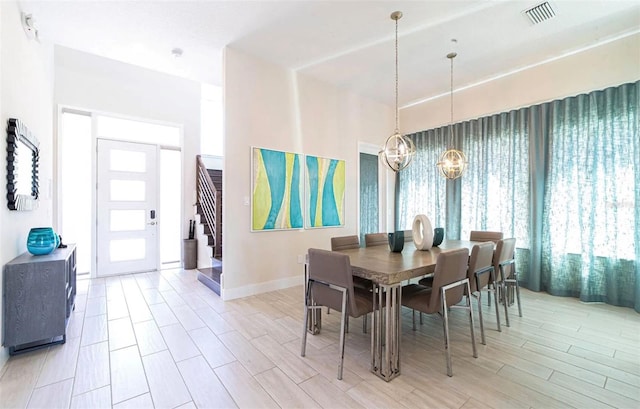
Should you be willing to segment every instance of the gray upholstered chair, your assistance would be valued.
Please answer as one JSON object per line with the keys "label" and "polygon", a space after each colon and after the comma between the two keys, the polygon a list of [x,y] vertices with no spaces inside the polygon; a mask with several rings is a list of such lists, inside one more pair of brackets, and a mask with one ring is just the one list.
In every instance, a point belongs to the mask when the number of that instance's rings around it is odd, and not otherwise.
{"label": "gray upholstered chair", "polygon": [[[467,277],[469,278],[470,284],[471,296],[477,299],[478,310],[481,333],[481,340],[482,344],[486,344],[482,311],[481,300],[481,290],[485,287],[489,287],[493,286],[495,292],[495,277],[493,264],[494,244],[488,241],[488,242],[477,244],[473,246],[469,260]],[[494,299],[498,331],[501,331],[500,324],[498,301],[497,295]]]}
{"label": "gray upholstered chair", "polygon": [[308,252],[308,278],[305,290],[304,321],[301,351],[301,356],[305,357],[306,349],[307,326],[309,314],[309,310],[321,308],[326,306],[341,313],[340,340],[340,359],[337,378],[341,381],[343,372],[344,347],[347,317],[350,316],[356,318],[373,311],[373,296],[354,291],[350,261],[348,255],[325,250],[310,248]]}
{"label": "gray upholstered chair", "polygon": [[[452,368],[449,341],[449,331],[448,310],[456,308],[466,309],[469,314],[469,318],[473,352],[473,356],[477,358],[477,351],[475,341],[472,305],[469,297],[466,297],[466,306],[457,305],[462,299],[465,292],[470,293],[469,280],[467,276],[467,271],[469,256],[469,252],[466,248],[440,253],[437,259],[432,287],[428,288],[417,284],[413,284],[403,287],[401,299],[402,305],[424,313],[440,315],[443,320],[447,370],[447,375],[452,377]],[[415,318],[412,325],[415,331]]]}
{"label": "gray upholstered chair", "polygon": [[503,232],[487,231],[471,231],[469,241],[476,241],[480,242],[491,241],[495,243],[503,238]]}
{"label": "gray upholstered chair", "polygon": [[513,289],[515,289],[519,316],[522,317],[522,313],[520,297],[520,292],[517,273],[515,263],[515,238],[509,238],[498,241],[494,252],[493,265],[495,272],[496,283],[500,298],[504,305],[506,325],[510,326],[508,311],[508,307],[513,301]]}
{"label": "gray upholstered chair", "polygon": [[369,247],[383,245],[388,245],[389,242],[387,233],[368,233],[370,234],[365,234],[365,247]]}
{"label": "gray upholstered chair", "polygon": [[[338,251],[350,249],[355,249],[360,247],[359,237],[356,235],[351,235],[347,236],[331,237],[331,251]],[[355,287],[364,289],[371,290],[374,284],[370,280],[355,276],[354,275],[353,279]]]}
{"label": "gray upholstered chair", "polygon": [[[355,249],[360,247],[359,237],[356,235],[350,235],[346,236],[331,237],[331,251],[338,251],[351,249]],[[361,277],[353,276],[353,282],[354,288],[368,291],[372,291],[373,287],[372,281]],[[363,332],[367,333],[367,317],[366,314],[363,318]],[[331,308],[327,308],[328,314]]]}
{"label": "gray upholstered chair", "polygon": [[[469,239],[470,241],[485,242],[490,241],[495,244],[503,238],[503,233],[495,231],[471,231]],[[487,305],[490,306],[491,304],[491,291],[487,295]],[[496,269],[494,272],[496,276],[498,272]]]}
{"label": "gray upholstered chair", "polygon": [[339,251],[343,250],[359,248],[360,246],[359,237],[356,235],[350,235],[346,236],[331,237],[331,251]]}

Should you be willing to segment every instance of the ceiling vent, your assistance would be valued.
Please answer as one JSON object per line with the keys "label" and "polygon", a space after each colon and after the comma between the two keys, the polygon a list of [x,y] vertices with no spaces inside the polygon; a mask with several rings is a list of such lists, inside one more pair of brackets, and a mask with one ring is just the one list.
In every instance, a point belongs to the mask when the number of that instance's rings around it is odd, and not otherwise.
{"label": "ceiling vent", "polygon": [[534,25],[550,19],[555,16],[555,12],[548,1],[535,6],[523,12]]}

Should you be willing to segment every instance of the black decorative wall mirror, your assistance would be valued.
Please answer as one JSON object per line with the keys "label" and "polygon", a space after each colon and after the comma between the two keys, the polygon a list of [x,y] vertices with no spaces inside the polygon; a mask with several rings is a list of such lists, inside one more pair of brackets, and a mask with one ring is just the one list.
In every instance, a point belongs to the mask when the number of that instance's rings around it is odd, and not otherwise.
{"label": "black decorative wall mirror", "polygon": [[39,193],[38,186],[38,177],[39,143],[37,139],[20,120],[13,118],[9,118],[7,126],[7,194],[8,208],[11,210],[32,210],[36,208]]}

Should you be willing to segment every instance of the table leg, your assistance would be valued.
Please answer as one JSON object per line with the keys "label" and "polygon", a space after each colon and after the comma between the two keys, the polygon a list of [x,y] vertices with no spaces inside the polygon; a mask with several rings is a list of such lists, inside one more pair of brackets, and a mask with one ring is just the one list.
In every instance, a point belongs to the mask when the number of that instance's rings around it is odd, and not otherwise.
{"label": "table leg", "polygon": [[374,309],[372,323],[372,371],[378,376],[388,382],[400,374],[400,348],[401,326],[401,286],[399,285],[375,285],[373,293],[374,301]]}

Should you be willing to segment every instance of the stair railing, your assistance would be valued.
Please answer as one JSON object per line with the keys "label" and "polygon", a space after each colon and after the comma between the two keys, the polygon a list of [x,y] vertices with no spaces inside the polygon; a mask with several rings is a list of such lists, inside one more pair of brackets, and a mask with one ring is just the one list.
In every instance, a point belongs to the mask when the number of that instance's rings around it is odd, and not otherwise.
{"label": "stair railing", "polygon": [[218,200],[219,194],[214,184],[200,155],[197,155],[197,200],[203,213],[204,218],[210,229],[214,239],[214,249],[213,256],[218,257],[222,256],[222,244],[221,239],[222,235],[221,226],[221,209],[222,203]]}

